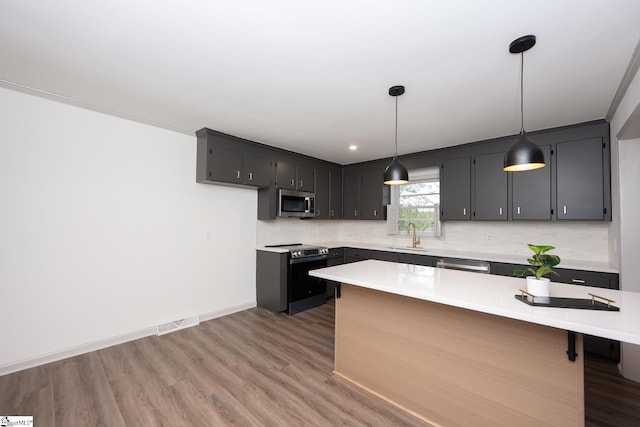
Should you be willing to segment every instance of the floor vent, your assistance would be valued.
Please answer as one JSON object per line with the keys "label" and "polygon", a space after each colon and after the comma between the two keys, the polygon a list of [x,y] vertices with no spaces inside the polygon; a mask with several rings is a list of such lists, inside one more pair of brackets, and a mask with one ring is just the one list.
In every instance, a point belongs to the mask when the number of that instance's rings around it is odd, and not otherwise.
{"label": "floor vent", "polygon": [[198,325],[200,323],[199,316],[198,315],[186,318],[178,320],[173,321],[165,324],[159,325],[156,328],[158,336],[171,332],[172,332],[189,327]]}

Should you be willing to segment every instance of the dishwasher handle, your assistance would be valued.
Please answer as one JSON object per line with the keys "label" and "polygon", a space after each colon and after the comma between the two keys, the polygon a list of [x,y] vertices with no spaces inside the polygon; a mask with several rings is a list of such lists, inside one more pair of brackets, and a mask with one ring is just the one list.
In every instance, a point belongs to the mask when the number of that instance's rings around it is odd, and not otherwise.
{"label": "dishwasher handle", "polygon": [[452,261],[451,260],[439,259],[436,264],[436,268],[452,269],[464,271],[478,272],[487,274],[490,273],[490,263],[478,262]]}

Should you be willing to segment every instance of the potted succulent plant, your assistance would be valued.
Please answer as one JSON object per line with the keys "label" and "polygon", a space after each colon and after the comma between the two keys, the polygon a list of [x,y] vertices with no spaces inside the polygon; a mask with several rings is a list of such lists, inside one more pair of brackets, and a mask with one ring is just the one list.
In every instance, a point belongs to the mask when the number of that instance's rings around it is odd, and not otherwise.
{"label": "potted succulent plant", "polygon": [[550,279],[543,276],[553,273],[559,275],[552,269],[560,263],[560,256],[548,254],[546,253],[556,248],[554,246],[544,245],[536,245],[528,244],[528,247],[535,253],[527,260],[531,267],[527,268],[519,268],[514,270],[514,276],[523,277],[528,271],[534,276],[527,276],[527,291],[536,296],[545,297],[549,297],[549,289]]}

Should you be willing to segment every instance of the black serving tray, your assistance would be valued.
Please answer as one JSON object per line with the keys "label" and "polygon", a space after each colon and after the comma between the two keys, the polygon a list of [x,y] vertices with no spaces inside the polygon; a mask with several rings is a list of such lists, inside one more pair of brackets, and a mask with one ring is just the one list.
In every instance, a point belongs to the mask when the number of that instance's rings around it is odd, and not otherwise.
{"label": "black serving tray", "polygon": [[533,298],[530,296],[516,293],[515,298],[520,301],[532,306],[543,307],[552,307],[578,309],[609,311],[620,311],[620,308],[615,306],[592,299],[565,298],[563,297],[537,297]]}

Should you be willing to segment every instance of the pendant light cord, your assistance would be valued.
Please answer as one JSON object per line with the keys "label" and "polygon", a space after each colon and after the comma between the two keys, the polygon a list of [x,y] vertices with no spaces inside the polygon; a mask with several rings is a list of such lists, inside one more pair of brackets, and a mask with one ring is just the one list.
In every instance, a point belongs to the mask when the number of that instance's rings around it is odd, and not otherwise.
{"label": "pendant light cord", "polygon": [[396,94],[395,99],[396,103],[395,108],[395,152],[394,159],[397,158],[397,144],[398,124],[398,97]]}
{"label": "pendant light cord", "polygon": [[524,50],[522,50],[521,53],[521,133],[524,133],[524,121],[523,102],[523,83],[524,73],[523,69],[524,54]]}

